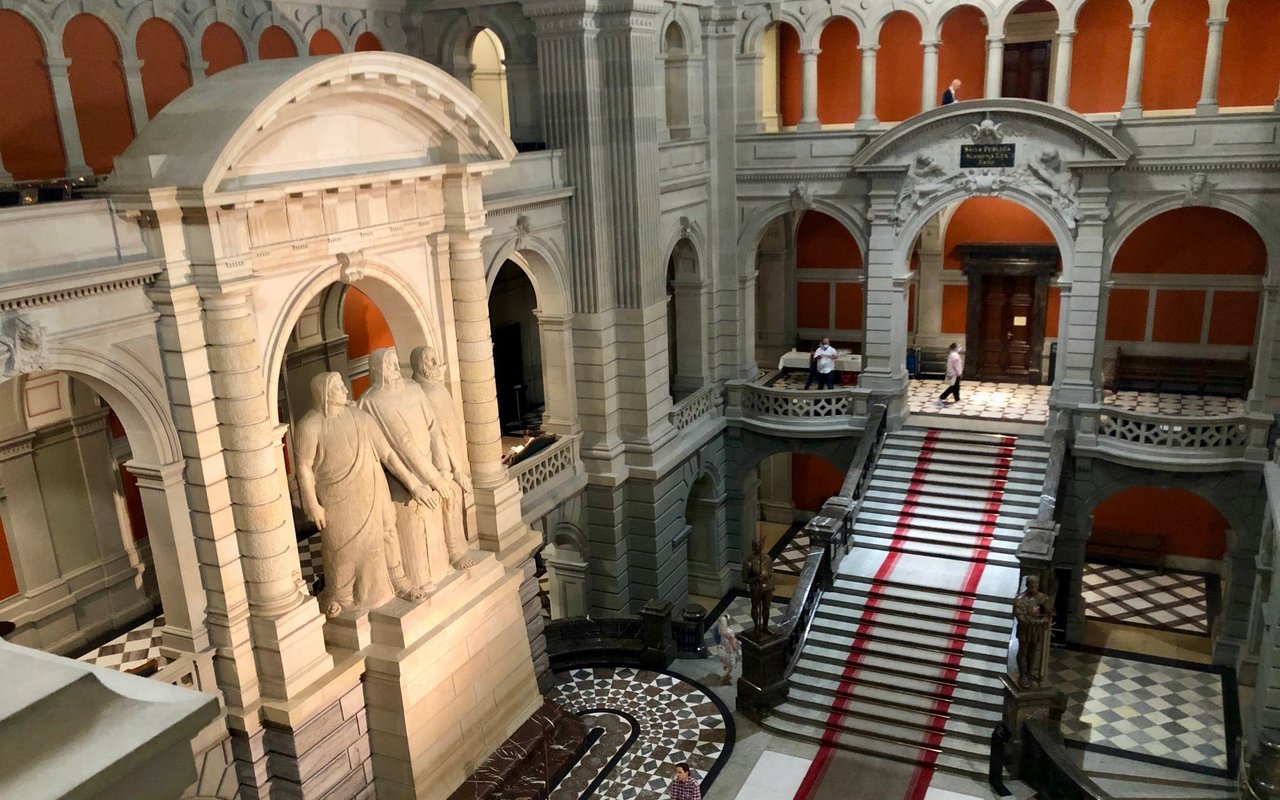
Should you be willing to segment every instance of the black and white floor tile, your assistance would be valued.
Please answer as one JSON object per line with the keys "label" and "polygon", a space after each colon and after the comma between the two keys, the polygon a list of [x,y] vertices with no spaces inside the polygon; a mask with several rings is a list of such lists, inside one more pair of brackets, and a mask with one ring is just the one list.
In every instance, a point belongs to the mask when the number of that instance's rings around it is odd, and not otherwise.
{"label": "black and white floor tile", "polygon": [[1104,395],[1103,402],[1121,409],[1170,416],[1225,416],[1245,413],[1245,401],[1238,398],[1214,397],[1165,393],[1122,391]]}
{"label": "black and white floor tile", "polygon": [[1135,658],[1120,654],[1054,649],[1049,662],[1052,680],[1067,696],[1067,708],[1062,720],[1063,736],[1070,742],[1129,757],[1210,771],[1229,769],[1227,710],[1224,703],[1224,681],[1228,680],[1221,669],[1187,664],[1179,667],[1164,661]]}
{"label": "black and white floor tile", "polygon": [[1192,573],[1162,572],[1140,567],[1088,563],[1083,571],[1083,594],[1086,618],[1107,622],[1119,623],[1207,636],[1210,632],[1210,619],[1208,581],[1206,576]]}
{"label": "black and white floor tile", "polygon": [[302,579],[308,587],[312,587],[314,583],[322,574],[320,533],[316,533],[309,538],[298,542],[299,553]]}
{"label": "black and white floor tile", "polygon": [[771,550],[770,554],[774,560],[774,570],[775,574],[799,576],[802,572],[808,554],[809,540],[809,535],[803,524],[795,523]]}
{"label": "black and white floor tile", "polygon": [[[768,384],[770,388],[803,390],[808,379],[808,370],[787,368],[781,371]],[[851,375],[848,383],[841,373],[836,373],[834,388],[851,388],[856,386],[856,376]],[[815,391],[818,387],[815,380],[809,388]]]}
{"label": "black and white floor tile", "polygon": [[[731,627],[738,635],[751,628],[751,598],[740,590],[731,590],[707,617],[707,627],[708,633],[721,614],[728,614]],[[777,626],[785,616],[790,598],[775,596],[771,609],[770,620],[771,624]],[[708,637],[708,647],[712,643]]]}
{"label": "black and white floor tile", "polygon": [[78,657],[78,660],[96,666],[123,671],[127,671],[141,666],[154,659],[161,665],[163,660],[160,654],[161,630],[165,624],[165,618],[161,615],[140,625],[108,642]]}
{"label": "black and white floor tile", "polygon": [[938,398],[947,385],[944,381],[919,379],[910,381],[907,400],[909,411],[914,414],[1000,420],[1014,420],[1042,423],[1048,418],[1050,387],[1030,385],[987,382],[961,382],[961,401],[941,403]]}
{"label": "black and white floor tile", "polygon": [[687,761],[705,793],[731,752],[734,733],[731,714],[713,694],[691,682],[671,674],[628,668],[581,668],[557,675],[558,682],[547,697],[605,732],[551,794],[552,800],[585,800],[592,797],[614,800],[662,800],[673,777],[674,764]]}

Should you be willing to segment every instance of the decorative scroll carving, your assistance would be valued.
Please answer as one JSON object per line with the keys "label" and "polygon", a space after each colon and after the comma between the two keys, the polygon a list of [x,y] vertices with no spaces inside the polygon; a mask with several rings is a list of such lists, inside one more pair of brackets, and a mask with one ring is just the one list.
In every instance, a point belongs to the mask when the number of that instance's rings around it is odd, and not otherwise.
{"label": "decorative scroll carving", "polygon": [[0,322],[0,377],[10,377],[17,374],[44,370],[46,366],[45,331],[43,326],[17,315],[12,315]]}
{"label": "decorative scroll carving", "polygon": [[1009,123],[998,123],[988,116],[978,123],[970,123],[952,134],[949,138],[956,139],[969,139],[975,144],[1001,144],[1006,136],[1020,136],[1025,135],[1020,129]]}
{"label": "decorative scroll carving", "polygon": [[928,154],[918,154],[910,167],[904,181],[895,205],[895,221],[899,230],[911,215],[922,208],[932,196],[946,190],[965,177],[962,173],[949,173]]}
{"label": "decorative scroll carving", "polygon": [[365,258],[362,252],[354,253],[339,253],[336,258],[340,266],[340,281],[345,284],[353,284],[363,279],[365,275]]}
{"label": "decorative scroll carving", "polygon": [[526,494],[553,480],[559,476],[576,472],[578,461],[578,436],[562,438],[542,452],[512,466],[508,470],[509,476],[515,479],[522,492]]}

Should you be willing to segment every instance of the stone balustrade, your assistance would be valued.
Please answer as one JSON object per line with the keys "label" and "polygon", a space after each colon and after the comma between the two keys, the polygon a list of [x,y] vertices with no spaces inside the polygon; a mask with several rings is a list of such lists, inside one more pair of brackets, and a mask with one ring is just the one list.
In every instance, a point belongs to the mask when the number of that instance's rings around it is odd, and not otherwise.
{"label": "stone balustrade", "polygon": [[525,460],[508,467],[508,475],[516,481],[522,493],[522,511],[525,519],[539,518],[562,500],[580,490],[586,481],[581,459],[580,435],[564,435],[544,450]]}
{"label": "stone balustrade", "polygon": [[669,422],[678,431],[683,431],[702,420],[718,417],[723,414],[723,400],[717,385],[709,385],[684,398],[675,404],[669,415]]}
{"label": "stone balustrade", "polygon": [[1077,415],[1074,451],[1079,454],[1095,453],[1138,466],[1158,465],[1179,470],[1228,469],[1237,468],[1247,463],[1261,463],[1267,461],[1267,438],[1272,419],[1271,415],[1246,413],[1227,416],[1172,416],[1147,414],[1106,405],[1094,405],[1080,408]]}
{"label": "stone balustrade", "polygon": [[725,417],[760,431],[787,435],[801,433],[810,435],[839,434],[861,429],[865,425],[872,396],[869,390],[857,388],[840,388],[828,390],[811,390],[774,388],[744,381],[733,381],[726,384]]}

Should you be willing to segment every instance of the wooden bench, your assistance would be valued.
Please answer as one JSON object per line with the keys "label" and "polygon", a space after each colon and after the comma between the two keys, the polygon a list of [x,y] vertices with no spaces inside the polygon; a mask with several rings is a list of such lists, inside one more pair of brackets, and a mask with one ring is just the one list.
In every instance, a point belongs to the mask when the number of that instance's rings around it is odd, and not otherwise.
{"label": "wooden bench", "polygon": [[1098,558],[1148,566],[1159,569],[1163,566],[1164,546],[1164,537],[1157,534],[1149,534],[1113,531],[1094,531],[1089,538],[1086,548],[1087,558]]}
{"label": "wooden bench", "polygon": [[1119,350],[1116,357],[1113,383],[1116,391],[1140,391],[1235,397],[1246,398],[1251,383],[1252,369],[1247,359],[1236,360],[1138,355]]}

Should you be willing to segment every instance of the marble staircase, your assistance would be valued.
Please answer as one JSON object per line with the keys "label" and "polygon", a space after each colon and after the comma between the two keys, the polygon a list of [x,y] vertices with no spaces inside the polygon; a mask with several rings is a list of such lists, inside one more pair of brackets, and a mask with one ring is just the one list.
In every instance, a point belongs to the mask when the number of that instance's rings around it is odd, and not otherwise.
{"label": "marble staircase", "polygon": [[1050,448],[1041,441],[1004,435],[907,428],[887,436],[853,529],[854,547],[839,566],[834,588],[825,593],[790,683],[789,698],[765,723],[772,732],[866,755],[979,777],[985,776],[990,734],[1000,717],[1001,695],[999,676],[1004,672],[1012,625],[1010,602],[1018,588],[1017,548],[1025,525],[1036,513]]}

